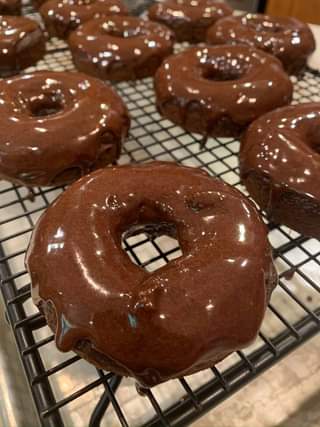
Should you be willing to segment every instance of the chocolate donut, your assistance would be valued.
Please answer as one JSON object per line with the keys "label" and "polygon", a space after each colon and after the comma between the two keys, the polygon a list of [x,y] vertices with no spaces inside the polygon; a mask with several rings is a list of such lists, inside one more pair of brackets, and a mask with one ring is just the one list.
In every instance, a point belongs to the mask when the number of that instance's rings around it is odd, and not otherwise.
{"label": "chocolate donut", "polygon": [[13,75],[18,73],[23,69],[32,65],[42,58],[45,52],[45,38],[40,27],[37,22],[31,19],[23,17],[4,16],[0,16],[0,76],[3,77]]}
{"label": "chocolate donut", "polygon": [[293,87],[279,60],[273,56],[259,50],[245,46],[214,46],[212,47],[194,47],[167,59],[158,70],[155,77],[155,87],[158,110],[165,117],[189,131],[217,137],[222,136],[238,136],[246,127],[250,123],[261,115],[275,108],[290,103],[292,97]]}
{"label": "chocolate donut", "polygon": [[70,32],[76,29],[81,24],[97,17],[119,14],[124,15],[128,13],[126,6],[122,2],[122,0],[47,0],[40,8],[40,13],[45,23],[48,32],[50,36],[54,37],[54,36],[65,39],[69,36]]}
{"label": "chocolate donut", "polygon": [[0,81],[0,179],[4,179],[27,186],[46,186],[66,184],[97,168],[102,167],[116,160],[120,154],[121,142],[128,132],[129,120],[126,108],[121,99],[112,89],[100,81],[79,73],[53,72],[37,72]]}
{"label": "chocolate donut", "polygon": [[21,0],[0,0],[0,15],[20,15],[21,13]]}
{"label": "chocolate donut", "polygon": [[[163,381],[189,374],[212,366],[232,352],[247,346],[255,339],[264,315],[267,302],[276,283],[276,277],[265,227],[252,203],[237,190],[199,170],[168,163],[159,162],[144,165],[107,168],[84,177],[67,190],[44,214],[36,227],[27,253],[26,264],[31,276],[33,301],[45,315],[49,325],[55,333],[56,343],[59,349],[66,352],[72,350],[98,367],[126,376],[133,376],[144,386],[152,386]],[[142,224],[153,224],[159,234],[176,234],[184,254],[151,274],[133,263],[120,246],[123,233],[130,234]]]}
{"label": "chocolate donut", "polygon": [[113,16],[109,18],[102,18],[89,21],[78,28],[69,38],[69,46],[71,50],[74,63],[77,69],[100,78],[114,81],[133,80],[153,76],[165,57],[172,53],[173,49],[174,37],[173,33],[163,25],[134,17]]}
{"label": "chocolate donut", "polygon": [[205,41],[208,28],[219,19],[232,14],[233,10],[226,3],[210,0],[166,0],[166,1],[154,4],[149,8],[148,15],[149,19],[165,24],[175,32],[176,37],[178,42],[186,41],[194,43]]}
{"label": "chocolate donut", "polygon": [[320,239],[320,103],[309,103],[276,110],[260,118],[250,126],[243,139],[241,147],[240,160],[241,178],[253,199],[265,210],[272,221],[286,225],[302,234]]}
{"label": "chocolate donut", "polygon": [[267,15],[255,14],[247,14],[242,16],[227,17],[219,21],[208,30],[207,37],[207,42],[211,44],[246,44],[252,47],[258,48],[276,56],[283,64],[288,73],[298,74],[305,67],[308,57],[315,49],[315,39],[308,25],[292,17],[272,17]]}

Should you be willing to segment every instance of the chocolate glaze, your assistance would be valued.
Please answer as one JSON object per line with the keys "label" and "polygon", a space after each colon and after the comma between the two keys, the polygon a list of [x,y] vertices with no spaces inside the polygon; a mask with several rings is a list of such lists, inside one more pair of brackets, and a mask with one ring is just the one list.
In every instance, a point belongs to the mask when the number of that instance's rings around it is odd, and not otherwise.
{"label": "chocolate glaze", "polygon": [[103,79],[118,81],[125,80],[134,80],[154,75],[164,58],[173,52],[174,34],[163,25],[134,17],[128,17],[114,16],[114,17],[91,20],[80,27],[69,37],[69,44],[75,65],[79,70]]}
{"label": "chocolate glaze", "polygon": [[272,17],[267,15],[255,14],[247,14],[242,16],[227,17],[217,22],[208,30],[207,37],[207,42],[213,44],[244,44],[261,49],[279,58],[288,72],[297,74],[305,67],[308,56],[315,50],[315,39],[308,25],[292,17]]}
{"label": "chocolate glaze", "polygon": [[0,81],[0,178],[28,186],[42,185],[44,186],[66,184],[95,169],[114,161],[120,154],[121,142],[127,134],[129,123],[128,113],[120,97],[109,87],[100,81],[79,73],[49,72],[38,72]]}
{"label": "chocolate glaze", "polygon": [[248,190],[257,203],[265,210],[273,221],[287,225],[305,235],[320,238],[320,103],[309,103],[276,110],[262,117],[250,126],[242,141],[240,157],[240,166],[242,179]]}
{"label": "chocolate glaze", "polygon": [[[26,263],[32,279],[32,294],[34,302],[45,314],[56,335],[56,344],[61,351],[73,350],[99,367],[127,376],[133,376],[144,386],[151,386],[168,379],[183,376],[211,366],[235,350],[245,347],[254,340],[263,318],[267,302],[276,283],[276,277],[265,227],[253,205],[239,192],[221,181],[209,177],[204,171],[161,162],[137,166],[112,167],[92,173],[75,183],[42,216],[34,232],[27,254]],[[121,235],[133,226],[146,223],[165,223],[175,225],[183,255],[151,274],[134,264],[121,248]]]}
{"label": "chocolate glaze", "polygon": [[194,47],[169,58],[162,64],[155,77],[155,88],[158,108],[161,114],[189,131],[214,136],[238,136],[246,126],[259,116],[275,108],[290,103],[292,97],[293,87],[279,60],[273,56],[256,49],[245,46],[212,46],[210,47]]}
{"label": "chocolate glaze", "polygon": [[0,0],[0,15],[20,15],[21,13],[21,0]]}
{"label": "chocolate glaze", "polygon": [[218,20],[226,16],[231,15],[233,11],[231,7],[224,3],[218,1],[208,0],[166,0],[166,1],[153,4],[149,9],[148,14],[149,19],[165,24],[174,31],[178,42],[187,41],[194,43],[205,41],[206,37],[206,33],[209,27]]}
{"label": "chocolate glaze", "polygon": [[48,0],[40,7],[40,12],[50,36],[55,36],[61,38],[67,38],[71,31],[75,30],[79,25],[92,19],[104,16],[114,15],[118,14],[125,15],[129,12],[121,0]]}
{"label": "chocolate glaze", "polygon": [[39,9],[47,0],[32,0],[32,4],[35,9]]}
{"label": "chocolate glaze", "polygon": [[0,76],[3,77],[19,73],[23,69],[34,64],[40,59],[42,58],[45,52],[45,38],[37,22],[31,19],[23,17],[4,16],[0,16]]}

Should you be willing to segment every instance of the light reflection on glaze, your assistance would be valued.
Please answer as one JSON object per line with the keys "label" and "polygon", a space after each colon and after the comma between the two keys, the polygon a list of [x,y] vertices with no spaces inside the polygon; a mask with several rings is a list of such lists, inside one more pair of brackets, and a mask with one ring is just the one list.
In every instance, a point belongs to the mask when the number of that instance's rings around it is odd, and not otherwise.
{"label": "light reflection on glaze", "polygon": [[109,87],[102,82],[79,73],[39,72],[0,81],[0,177],[26,186],[45,185],[55,185],[67,183],[98,167],[102,167],[119,157],[121,144],[128,131],[129,121],[127,110],[119,96]]}
{"label": "light reflection on glaze", "polygon": [[211,0],[167,0],[163,2],[157,2],[150,7],[148,13],[149,19],[165,24],[175,32],[178,41],[185,41],[196,42],[205,41],[207,28],[219,19],[232,14],[232,10],[227,4]]}
{"label": "light reflection on glaze", "polygon": [[[54,306],[58,323],[56,342],[61,351],[75,350],[97,365],[120,374],[133,376],[145,386],[150,386],[173,377],[178,377],[211,366],[231,352],[247,345],[255,338],[264,314],[267,300],[276,281],[265,227],[253,205],[236,190],[198,170],[160,162],[147,165],[107,168],[83,178],[68,189],[42,217],[33,234],[26,261],[31,275],[34,301],[46,312],[46,301]],[[121,247],[121,234],[137,223],[160,223],[175,224],[183,255],[155,272],[150,273],[133,264]],[[83,341],[87,342],[91,352],[81,351]],[[68,330],[61,327],[62,318],[71,325]],[[59,243],[59,247],[48,253],[47,246]]]}
{"label": "light reflection on glaze", "polygon": [[314,37],[308,25],[292,17],[272,17],[267,15],[253,14],[248,14],[241,16],[228,17],[219,21],[209,29],[207,36],[207,42],[214,44],[246,44],[261,49],[278,57],[282,62],[286,70],[291,73],[298,73],[305,66],[307,58],[315,49],[315,42]]}
{"label": "light reflection on glaze", "polygon": [[37,22],[28,18],[22,17],[0,16],[0,75],[3,77],[16,74],[22,69],[34,64],[44,55],[45,49],[45,38]]}
{"label": "light reflection on glaze", "polygon": [[172,53],[174,37],[172,32],[163,25],[133,17],[115,17],[106,19],[102,18],[90,21],[78,28],[69,38],[69,44],[75,65],[79,70],[104,79],[117,80],[129,80],[153,75],[165,57]]}
{"label": "light reflection on glaze", "polygon": [[128,11],[122,0],[56,0],[47,0],[40,9],[40,12],[45,22],[47,30],[52,37],[54,36],[62,38],[67,38],[72,30],[74,30],[81,24],[95,18],[117,14],[126,15]]}
{"label": "light reflection on glaze", "polygon": [[[320,238],[320,127],[320,103],[309,103],[277,110],[262,117],[250,126],[242,142],[240,161],[242,178],[246,184],[250,179],[249,190],[260,205],[267,210],[271,218],[289,225],[302,233]],[[265,190],[261,183],[253,184],[253,176],[260,177],[264,182]],[[287,197],[291,198],[292,207],[283,205]],[[299,204],[303,212],[299,214]],[[261,187],[257,193],[257,187]]]}
{"label": "light reflection on glaze", "polygon": [[[159,111],[166,117],[190,131],[215,136],[229,136],[228,131],[233,135],[241,132],[245,126],[261,115],[277,107],[285,105],[291,101],[293,88],[289,78],[276,58],[261,51],[245,46],[217,46],[215,47],[198,47],[191,48],[166,60],[156,74],[155,79],[155,87]],[[227,120],[228,125],[218,126],[223,120]]]}

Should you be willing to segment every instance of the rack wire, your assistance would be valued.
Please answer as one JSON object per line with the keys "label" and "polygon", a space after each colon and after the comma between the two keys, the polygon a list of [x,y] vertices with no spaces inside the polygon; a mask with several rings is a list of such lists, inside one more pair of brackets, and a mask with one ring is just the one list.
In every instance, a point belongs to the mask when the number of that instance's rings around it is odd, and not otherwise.
{"label": "rack wire", "polygon": [[[203,415],[320,331],[320,242],[314,239],[308,239],[285,227],[268,224],[270,241],[273,246],[276,264],[280,277],[279,285],[274,293],[257,341],[248,349],[235,353],[216,366],[189,377],[168,382],[149,390],[138,390],[132,379],[123,379],[113,374],[96,369],[72,353],[62,354],[56,350],[53,337],[43,317],[32,304],[29,277],[24,266],[24,256],[32,230],[39,216],[61,192],[64,188],[36,188],[31,202],[27,189],[5,182],[0,182],[0,266],[1,290],[7,312],[41,424],[46,427],[81,426],[181,426],[188,425]],[[123,148],[120,164],[165,160],[205,169],[212,175],[220,178],[244,192],[240,182],[237,158],[239,141],[229,138],[209,139],[205,148],[201,148],[202,136],[188,133],[160,116],[155,107],[152,79],[145,79],[136,83],[124,82],[115,86],[128,106],[132,119],[130,134]],[[151,271],[162,266],[180,254],[179,244],[173,239],[165,236],[156,238],[142,230],[141,234],[124,240],[123,247],[134,262]],[[62,41],[54,40],[49,43],[45,58],[28,71],[45,69],[54,70],[73,70],[70,53]],[[294,102],[319,101],[320,76],[308,69],[300,79],[294,78],[295,87]]]}

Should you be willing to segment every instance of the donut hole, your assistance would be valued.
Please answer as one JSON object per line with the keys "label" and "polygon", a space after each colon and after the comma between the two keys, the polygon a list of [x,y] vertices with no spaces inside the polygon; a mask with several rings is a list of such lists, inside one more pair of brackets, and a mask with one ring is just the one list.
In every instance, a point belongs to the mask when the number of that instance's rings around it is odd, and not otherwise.
{"label": "donut hole", "polygon": [[63,110],[63,105],[61,97],[59,94],[41,94],[41,95],[33,97],[28,100],[28,107],[31,115],[35,117],[41,117],[53,115],[58,113]]}
{"label": "donut hole", "polygon": [[193,199],[191,200],[187,200],[186,202],[186,206],[195,213],[199,213],[200,212],[208,207],[211,207],[211,205],[203,203],[203,202]]}
{"label": "donut hole", "polygon": [[231,81],[240,79],[246,72],[249,65],[245,63],[238,58],[223,58],[218,60],[213,60],[212,62],[208,62],[203,66],[202,77],[207,80],[214,81]]}
{"label": "donut hole", "polygon": [[148,272],[156,271],[171,261],[182,256],[182,250],[178,238],[177,229],[175,224],[166,222],[156,222],[158,223],[135,224],[127,228],[127,229],[122,235],[122,247],[125,251],[132,262]]}

